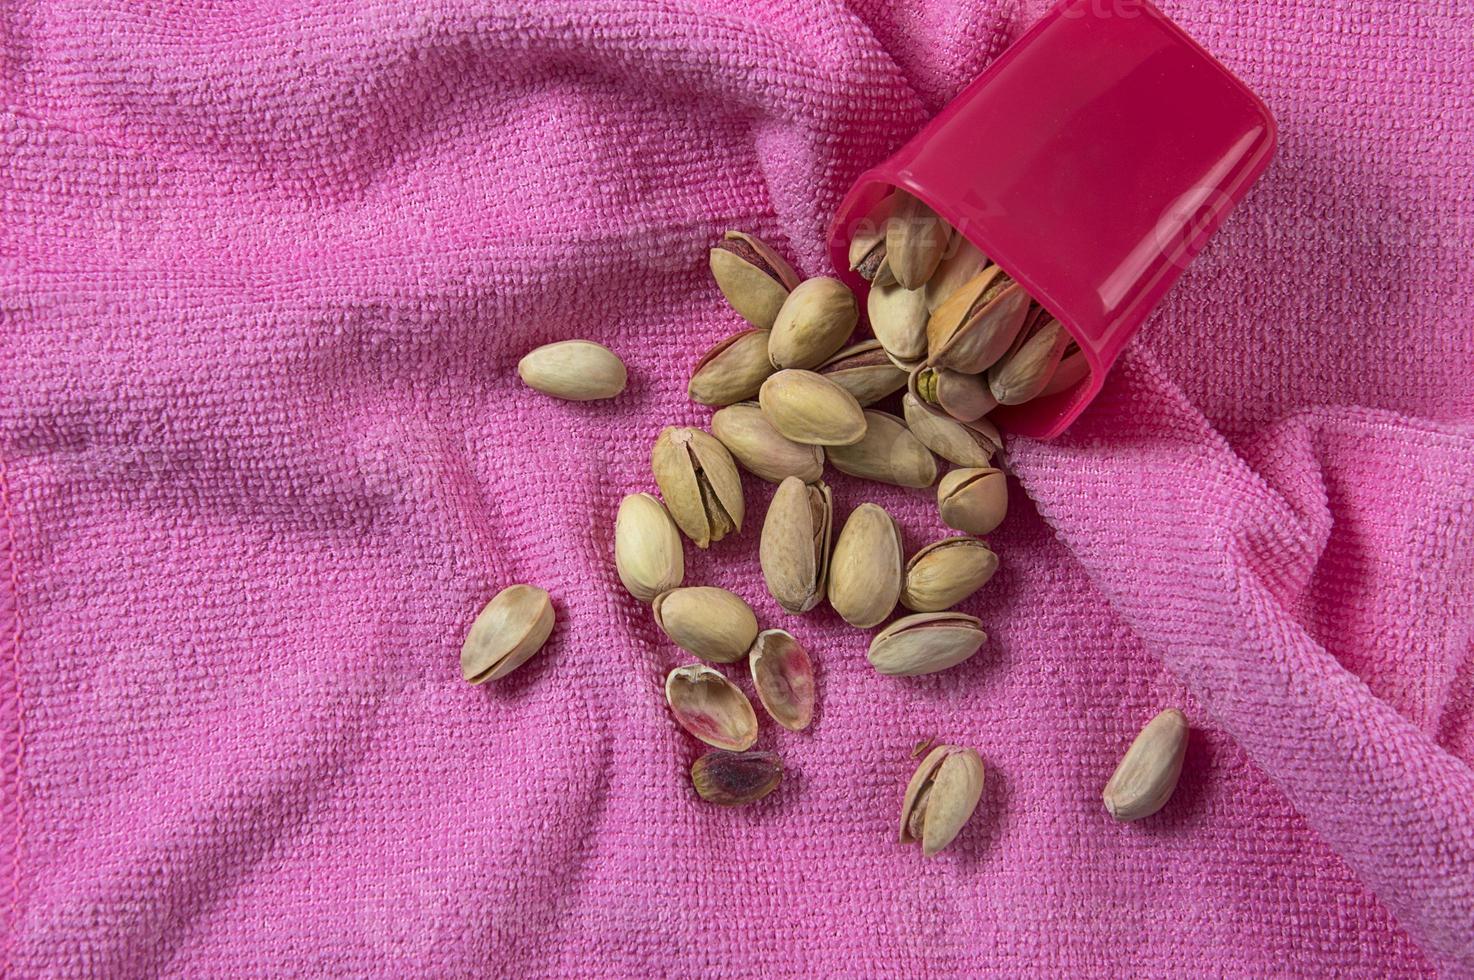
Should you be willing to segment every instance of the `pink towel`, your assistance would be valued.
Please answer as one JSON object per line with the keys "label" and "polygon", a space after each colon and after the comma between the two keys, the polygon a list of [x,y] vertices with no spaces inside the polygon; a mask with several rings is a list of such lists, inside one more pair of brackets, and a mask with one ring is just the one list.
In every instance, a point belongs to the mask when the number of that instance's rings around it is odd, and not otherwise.
{"label": "pink towel", "polygon": [[[613,514],[622,493],[652,489],[647,448],[662,425],[707,421],[683,390],[694,357],[739,325],[705,274],[705,247],[728,226],[754,231],[820,275],[825,221],[853,177],[907,137],[1045,8],[1034,3],[636,2],[158,5],[21,1],[4,8],[0,127],[0,690],[4,690],[0,899],[7,976],[488,975],[1474,975],[1474,57],[1466,12],[1452,0],[1373,6],[1330,0],[1169,3],[1166,10],[1266,99],[1282,128],[1278,161],[1149,323],[1089,413],[1056,444],[1012,443],[1012,512],[992,540],[1004,568],[965,608],[985,619],[991,642],[968,664],[924,679],[881,678],[864,661],[867,639],[826,610],[787,618],[761,588],[754,551],[770,487],[749,479],[747,526],[708,553],[688,548],[688,582],[730,586],[808,645],[820,665],[821,709],[811,732],[762,731],[789,769],[778,793],[745,811],[702,805],[685,776],[700,748],[671,722],[660,695],[665,670],[687,660],[619,586],[610,561]],[[911,745],[926,736],[976,746],[989,769],[982,807],[951,849],[932,861],[894,841]],[[512,581],[544,585],[560,617],[546,650],[505,681],[477,689],[459,680],[458,645],[479,605]],[[1174,704],[1194,722],[1183,784],[1161,815],[1126,827],[1105,816],[1098,792],[1139,725]],[[629,363],[631,388],[610,403],[561,404],[518,386],[513,365],[533,345],[570,336],[605,341]],[[834,478],[838,512],[874,499],[898,516],[910,550],[942,535],[930,495]]]}

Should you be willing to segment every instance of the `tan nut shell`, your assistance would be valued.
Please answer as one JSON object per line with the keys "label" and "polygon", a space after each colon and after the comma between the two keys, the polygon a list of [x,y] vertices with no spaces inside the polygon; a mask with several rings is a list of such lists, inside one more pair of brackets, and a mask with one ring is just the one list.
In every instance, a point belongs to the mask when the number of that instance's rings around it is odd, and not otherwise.
{"label": "tan nut shell", "polygon": [[517,370],[524,383],[538,391],[566,400],[581,401],[612,398],[623,391],[628,380],[624,363],[605,346],[586,340],[566,340],[541,346],[526,354],[519,362]]}
{"label": "tan nut shell", "polygon": [[902,804],[899,839],[901,844],[920,843],[925,857],[932,857],[952,842],[975,810],[981,798],[984,782],[984,768],[978,753],[973,749],[952,745],[941,745],[933,749],[922,761],[909,783]]}
{"label": "tan nut shell", "polygon": [[920,290],[907,289],[899,284],[891,271],[888,263],[883,263],[873,282],[867,300],[867,313],[872,331],[887,352],[896,360],[909,363],[923,359],[927,353],[927,327],[929,318],[924,295]]}
{"label": "tan nut shell", "polygon": [[463,678],[474,685],[504,677],[542,648],[554,625],[554,611],[548,593],[540,587],[519,584],[503,589],[482,610],[473,622],[460,651]]}
{"label": "tan nut shell", "polygon": [[739,660],[747,653],[758,633],[756,615],[744,600],[730,591],[716,587],[700,586],[673,589],[658,596],[653,603],[653,613],[657,624],[675,644],[703,660],[718,663],[730,663]]}
{"label": "tan nut shell", "polygon": [[813,608],[825,594],[829,563],[832,526],[832,498],[829,488],[821,481],[810,486],[794,476],[782,481],[772,497],[762,530],[759,553],[761,569],[770,594],[788,612],[798,614]]}
{"label": "tan nut shell", "polygon": [[665,687],[666,700],[678,724],[698,739],[717,748],[743,752],[755,742],[758,734],[756,715],[746,695],[722,674],[705,665],[697,664],[674,669],[667,676]]}
{"label": "tan nut shell", "polygon": [[992,578],[998,567],[998,556],[982,541],[972,537],[958,536],[935,542],[919,550],[908,562],[900,602],[907,608],[917,612],[938,612],[949,609],[969,597]]}
{"label": "tan nut shell", "polygon": [[897,190],[895,207],[887,224],[886,247],[886,260],[899,283],[907,289],[916,290],[923,286],[936,269],[946,249],[952,230],[930,207],[905,191]]}
{"label": "tan nut shell", "polygon": [[878,340],[871,339],[846,348],[819,367],[817,372],[849,391],[862,407],[872,404],[906,386],[908,374],[895,365]]}
{"label": "tan nut shell", "polygon": [[756,402],[743,402],[720,409],[712,416],[711,429],[713,434],[749,472],[769,482],[778,483],[789,476],[796,476],[808,483],[817,480],[822,476],[825,454],[823,447],[796,443],[780,435]]}
{"label": "tan nut shell", "polygon": [[688,395],[693,401],[710,406],[724,406],[754,398],[763,382],[774,370],[768,356],[768,330],[753,329],[726,338],[712,348],[698,361],[688,386]]}
{"label": "tan nut shell", "polygon": [[900,419],[886,413],[868,409],[864,413],[867,426],[865,436],[854,445],[829,447],[828,459],[841,472],[865,479],[906,487],[921,488],[930,486],[938,476],[936,462],[930,451],[914,436]]}
{"label": "tan nut shell", "polygon": [[766,380],[760,389],[759,402],[762,409],[777,430],[788,439],[804,444],[829,446],[854,444],[864,436],[866,425],[863,412],[853,395],[834,382],[816,373],[802,370],[781,370]]}
{"label": "tan nut shell", "polygon": [[798,285],[799,279],[789,264],[772,249],[756,237],[738,231],[728,231],[723,240],[740,243],[753,251],[761,264],[756,264],[743,256],[719,246],[709,251],[709,264],[717,285],[735,311],[754,326],[763,329],[771,328],[778,312],[791,289]]}
{"label": "tan nut shell", "polygon": [[793,289],[777,315],[769,339],[769,357],[776,368],[813,368],[823,363],[843,347],[858,323],[858,306],[853,292],[839,280],[827,277],[817,277],[806,280]]}
{"label": "tan nut shell", "polygon": [[1133,821],[1152,815],[1162,808],[1170,798],[1179,780],[1185,758],[1189,728],[1187,720],[1181,711],[1175,708],[1162,711],[1147,724],[1132,743],[1103,791],[1103,802],[1110,815],[1118,821]]}
{"label": "tan nut shell", "polygon": [[816,700],[814,669],[809,655],[792,635],[782,629],[771,629],[759,633],[750,651],[749,662],[752,679],[760,701],[769,714],[782,726],[793,731],[804,730],[811,722]]}
{"label": "tan nut shell", "polygon": [[649,493],[639,493],[625,496],[619,507],[615,524],[615,549],[616,569],[623,586],[641,602],[650,602],[661,593],[679,586],[684,578],[684,554],[678,530],[663,504]]}
{"label": "tan nut shell", "polygon": [[1006,478],[1002,471],[990,467],[955,469],[946,474],[938,484],[937,496],[940,517],[947,526],[969,534],[984,535],[991,532],[1001,524],[1007,513],[1008,493]]}
{"label": "tan nut shell", "polygon": [[914,436],[936,454],[959,466],[977,468],[990,466],[993,456],[1003,444],[995,426],[985,418],[965,425],[928,406],[910,390],[903,396],[902,403],[906,424]]}
{"label": "tan nut shell", "polygon": [[745,515],[740,478],[735,462],[725,447],[709,433],[689,427],[666,427],[652,446],[651,460],[652,470],[668,510],[679,528],[700,548],[704,549],[730,532],[740,530]]}
{"label": "tan nut shell", "polygon": [[881,506],[865,502],[852,511],[835,543],[830,564],[828,591],[830,604],[848,624],[860,628],[870,628],[884,621],[894,609],[901,591],[903,574],[901,532],[892,518]]}
{"label": "tan nut shell", "polygon": [[987,639],[978,619],[960,613],[944,612],[914,614],[897,620],[875,636],[870,645],[867,659],[879,673],[894,676],[913,676],[936,672],[958,664],[972,657]]}

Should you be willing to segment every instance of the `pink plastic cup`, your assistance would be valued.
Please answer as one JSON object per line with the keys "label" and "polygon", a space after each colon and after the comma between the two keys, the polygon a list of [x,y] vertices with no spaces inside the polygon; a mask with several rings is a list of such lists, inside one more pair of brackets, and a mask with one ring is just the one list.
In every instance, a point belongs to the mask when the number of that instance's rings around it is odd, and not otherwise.
{"label": "pink plastic cup", "polygon": [[1045,439],[1059,434],[1092,400],[1124,345],[1268,164],[1276,144],[1275,121],[1256,95],[1146,0],[1061,0],[892,157],[861,175],[841,204],[829,233],[834,266],[863,295],[869,285],[848,269],[848,244],[856,228],[890,187],[901,187],[921,199],[1005,270],[1067,328],[1084,353],[1091,373],[1072,389],[1016,406],[999,408],[990,416],[1010,431]]}

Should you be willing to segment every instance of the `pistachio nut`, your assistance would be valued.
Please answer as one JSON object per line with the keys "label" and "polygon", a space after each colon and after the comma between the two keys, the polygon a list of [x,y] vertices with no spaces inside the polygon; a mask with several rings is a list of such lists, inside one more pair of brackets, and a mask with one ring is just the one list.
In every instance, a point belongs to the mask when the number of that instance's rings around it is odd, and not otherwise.
{"label": "pistachio nut", "polygon": [[920,843],[924,857],[933,857],[952,842],[974,812],[981,798],[984,784],[984,767],[976,750],[954,745],[940,745],[933,749],[923,760],[908,784],[902,804],[899,839],[902,844]]}
{"label": "pistachio nut", "polygon": [[771,716],[783,727],[793,731],[804,730],[811,722],[816,700],[814,670],[808,654],[792,635],[782,629],[770,629],[759,633],[750,651],[749,662],[752,677],[760,702]]}
{"label": "pistachio nut", "polygon": [[950,368],[968,375],[984,371],[1006,354],[1023,327],[1032,301],[1025,291],[996,265],[990,265],[936,308],[927,324],[929,365]]}
{"label": "pistachio nut", "polygon": [[1065,391],[1073,387],[1089,374],[1089,366],[1081,349],[1072,343],[1066,350],[1049,381],[1036,397],[1044,397]]}
{"label": "pistachio nut", "polygon": [[867,312],[872,331],[887,352],[898,361],[909,364],[923,359],[927,355],[929,317],[923,293],[900,285],[887,263],[882,265],[873,282],[867,300]]}
{"label": "pistachio nut", "polygon": [[938,476],[936,462],[932,454],[898,417],[867,408],[864,412],[867,433],[854,445],[829,447],[828,460],[841,472],[864,479],[907,487],[920,488],[930,486]]}
{"label": "pistachio nut", "polygon": [[771,752],[733,752],[717,749],[704,754],[693,763],[690,773],[693,786],[700,797],[707,802],[723,806],[738,806],[757,801],[772,792],[781,783],[782,767],[778,756]]}
{"label": "pistachio nut", "polygon": [[998,568],[998,557],[984,542],[973,537],[959,536],[934,542],[918,551],[907,564],[900,603],[915,612],[936,612],[949,609],[970,596],[990,580]]}
{"label": "pistachio nut", "polygon": [[738,751],[746,750],[755,742],[758,734],[756,715],[746,695],[722,674],[707,665],[697,664],[674,669],[667,676],[665,687],[666,699],[676,721],[692,735],[716,748]]}
{"label": "pistachio nut", "polygon": [[679,533],[664,505],[652,495],[645,493],[626,495],[620,503],[615,522],[615,548],[616,570],[623,585],[633,596],[643,602],[651,602],[661,593],[680,586],[684,576],[684,555]]}
{"label": "pistachio nut", "polygon": [[955,469],[946,474],[938,484],[938,504],[941,520],[948,526],[968,534],[983,535],[990,533],[1002,522],[1007,513],[1008,493],[1006,478],[1003,471],[990,467]]}
{"label": "pistachio nut", "polygon": [[654,476],[671,515],[680,529],[702,550],[741,528],[744,512],[741,484],[735,463],[728,451],[717,439],[702,430],[686,427],[666,427],[659,435],[652,449],[651,460]]}
{"label": "pistachio nut", "polygon": [[894,676],[915,676],[939,671],[963,662],[975,654],[987,638],[978,618],[954,612],[917,613],[897,620],[873,637],[867,658],[878,673]]}
{"label": "pistachio nut", "polygon": [[849,248],[849,267],[867,281],[873,281],[885,259],[887,223],[898,201],[896,194],[888,194],[854,227]]}
{"label": "pistachio nut", "polygon": [[475,685],[503,677],[521,665],[541,648],[550,634],[554,623],[554,612],[549,595],[544,589],[520,583],[503,589],[479,613],[468,632],[461,651],[461,666],[464,679]]}
{"label": "pistachio nut", "polygon": [[708,351],[698,362],[688,385],[688,396],[698,403],[713,406],[723,406],[754,398],[763,382],[774,370],[768,355],[769,330],[753,329],[726,338]]}
{"label": "pistachio nut", "polygon": [[1177,709],[1167,709],[1156,716],[1146,725],[1131,744],[1103,791],[1103,802],[1109,814],[1118,821],[1133,821],[1153,815],[1164,806],[1176,788],[1185,758],[1189,726],[1183,713]]}
{"label": "pistachio nut", "polygon": [[990,263],[987,257],[969,240],[959,232],[953,235],[951,254],[944,257],[935,272],[923,288],[928,313],[932,312],[944,301],[970,281]]}
{"label": "pistachio nut", "polygon": [[959,466],[968,467],[988,467],[994,455],[1002,446],[1002,440],[996,428],[986,418],[963,424],[928,406],[909,390],[903,397],[902,402],[905,420],[911,433],[934,453]]}
{"label": "pistachio nut", "polygon": [[903,556],[900,530],[890,515],[881,506],[864,502],[852,511],[835,543],[831,559],[828,589],[829,602],[845,621],[855,627],[868,628],[878,625],[893,611],[901,591],[903,575]]}
{"label": "pistachio nut", "polygon": [[863,411],[852,394],[834,381],[811,371],[789,369],[777,372],[762,384],[759,394],[760,407],[778,432],[792,441],[808,445],[832,446],[854,444],[865,435],[865,422]]}
{"label": "pistachio nut", "polygon": [[907,381],[907,374],[894,365],[878,340],[868,340],[842,350],[818,368],[817,372],[850,392],[862,407],[872,404],[904,387]]}
{"label": "pistachio nut", "polygon": [[777,315],[769,339],[769,358],[776,368],[815,368],[843,347],[858,323],[858,304],[853,292],[839,280],[827,277],[816,277],[804,281],[794,288]]}
{"label": "pistachio nut", "polygon": [[531,388],[564,400],[581,401],[612,398],[624,390],[627,380],[626,368],[620,359],[603,345],[588,340],[566,340],[541,346],[528,353],[519,361],[517,369],[520,377]]}
{"label": "pistachio nut", "polygon": [[747,653],[758,633],[757,617],[745,601],[730,591],[715,587],[702,586],[672,589],[654,599],[653,610],[656,623],[669,638],[683,649],[706,661],[718,663],[730,663],[739,660]]}
{"label": "pistachio nut", "polygon": [[711,422],[711,432],[749,472],[769,482],[778,483],[789,476],[796,476],[807,482],[813,482],[822,476],[825,454],[823,447],[796,443],[786,438],[777,431],[756,402],[745,402],[725,407],[714,413]]}
{"label": "pistachio nut", "polygon": [[798,614],[813,608],[824,595],[829,565],[832,527],[832,494],[825,483],[806,484],[797,477],[789,477],[780,484],[770,503],[761,534],[759,556],[765,582],[771,595],[788,612]]}
{"label": "pistachio nut", "polygon": [[738,231],[728,231],[709,253],[709,264],[717,285],[735,311],[755,327],[766,329],[771,328],[779,310],[793,288],[799,284],[799,278],[790,265],[768,246],[756,237]]}
{"label": "pistachio nut", "polygon": [[920,289],[937,268],[951,236],[951,228],[927,205],[907,192],[899,189],[894,194],[897,200],[886,226],[886,261],[898,282],[907,289]]}
{"label": "pistachio nut", "polygon": [[922,367],[908,378],[908,384],[925,403],[939,407],[951,418],[963,422],[975,421],[996,407],[998,403],[991,391],[986,376],[974,374],[965,374],[945,368]]}
{"label": "pistachio nut", "polygon": [[988,372],[988,383],[993,395],[1002,404],[1011,405],[1023,403],[1039,395],[1050,381],[1071,338],[1058,319],[1052,319],[1029,337],[1010,355],[990,368]]}

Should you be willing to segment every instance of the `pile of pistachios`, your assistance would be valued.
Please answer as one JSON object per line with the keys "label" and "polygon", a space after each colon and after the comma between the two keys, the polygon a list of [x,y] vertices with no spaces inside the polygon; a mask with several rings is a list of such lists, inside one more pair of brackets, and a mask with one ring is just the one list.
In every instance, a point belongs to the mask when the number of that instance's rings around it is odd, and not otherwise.
{"label": "pile of pistachios", "polygon": [[[733,591],[686,584],[682,535],[702,550],[741,530],[747,511],[739,467],[775,486],[761,529],[759,559],[764,586],[784,612],[800,616],[825,601],[851,626],[872,631],[867,660],[881,674],[902,677],[943,671],[972,657],[988,640],[978,618],[953,610],[994,577],[999,558],[979,536],[992,532],[1007,515],[1006,474],[992,462],[1004,444],[987,412],[1061,391],[1085,377],[1085,362],[1060,323],[918,200],[895,190],[862,222],[851,247],[852,267],[871,283],[867,310],[873,339],[856,339],[860,306],[849,287],[828,276],[802,280],[779,254],[752,235],[730,231],[709,252],[710,267],[720,291],[751,327],[718,342],[697,362],[687,389],[693,401],[716,408],[709,429],[668,426],[655,439],[649,462],[661,497],[635,492],[622,499],[615,519],[614,556],[618,577],[674,644],[701,661],[670,670],[664,685],[666,703],[678,726],[713,748],[690,767],[698,796],[721,805],[747,804],[772,792],[782,781],[782,762],[774,752],[753,751],[760,728],[751,700],[718,666],[746,661],[754,692],[766,713],[784,729],[801,732],[813,719],[817,696],[813,661],[798,639],[781,628],[762,629],[751,606]],[[940,744],[924,757],[903,796],[899,839],[933,855],[951,843],[981,799],[985,768],[975,749]],[[492,600],[473,625],[462,652],[463,675],[475,684],[502,676],[537,651],[553,626],[546,592],[515,585]],[[1160,715],[1137,739],[1105,791],[1106,808],[1118,819],[1136,819],[1160,808],[1175,786],[1186,739],[1186,722],[1176,711]],[[529,387],[569,400],[613,397],[626,386],[626,368],[610,350],[588,341],[569,340],[532,350],[517,367]],[[834,535],[834,499],[823,479],[826,462],[843,474],[902,487],[935,489],[939,520],[954,531],[906,556],[899,527],[881,505],[861,502]],[[900,416],[872,406],[899,394]]]}

